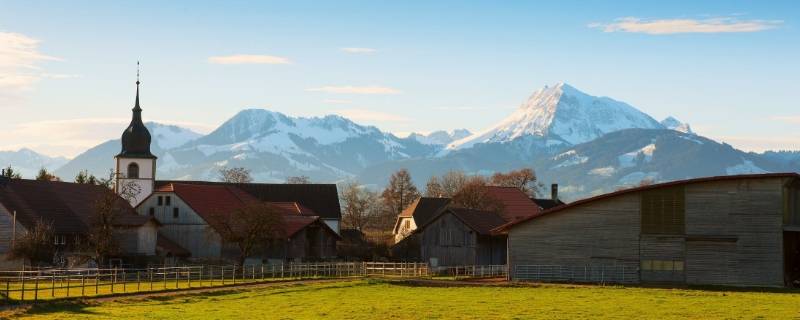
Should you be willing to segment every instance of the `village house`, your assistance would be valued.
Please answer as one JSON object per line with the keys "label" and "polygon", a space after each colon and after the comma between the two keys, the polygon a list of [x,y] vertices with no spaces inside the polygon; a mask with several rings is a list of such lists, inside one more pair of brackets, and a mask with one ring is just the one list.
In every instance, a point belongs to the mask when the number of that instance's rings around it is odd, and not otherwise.
{"label": "village house", "polygon": [[800,286],[800,175],[793,173],[777,173],[712,177],[670,182],[628,189],[581,200],[554,208],[518,221],[511,221],[493,232],[507,235],[509,276],[511,280],[531,280],[681,284],[704,285],[761,286]]}
{"label": "village house", "polygon": [[[164,238],[187,250],[189,259],[196,261],[231,260],[236,258],[237,252],[221,238],[216,215],[229,215],[252,204],[263,201],[242,190],[236,184],[212,183],[208,184],[172,182],[159,187],[137,207],[139,215],[150,216],[160,221],[159,238]],[[249,261],[260,263],[270,261],[315,261],[336,258],[336,245],[339,235],[312,210],[296,202],[266,202],[277,212],[283,216],[284,223],[282,232],[283,238],[277,239],[267,248],[263,248]]]}
{"label": "village house", "polygon": [[423,198],[413,204],[405,211],[399,215],[395,228],[395,234],[402,236],[392,249],[394,256],[403,260],[428,262],[433,268],[439,266],[504,264],[506,260],[506,242],[505,235],[492,235],[491,230],[508,222],[537,214],[543,210],[520,190],[512,187],[487,186],[485,189],[487,197],[500,205],[501,209],[496,211],[482,211],[454,207],[447,198]]}
{"label": "village house", "polygon": [[[138,215],[127,201],[115,195],[104,186],[61,182],[0,178],[0,254],[7,256],[16,239],[36,226],[37,221],[52,224],[56,252],[52,263],[61,266],[70,266],[75,263],[84,263],[91,254],[91,248],[85,247],[87,235],[91,232],[98,200],[109,195],[117,198],[117,210],[112,221],[115,236],[121,252],[114,259],[120,261],[146,263],[157,259],[153,259],[156,254],[156,238],[159,222],[152,218]],[[0,268],[19,268],[25,261],[9,261],[4,259],[0,264]]]}

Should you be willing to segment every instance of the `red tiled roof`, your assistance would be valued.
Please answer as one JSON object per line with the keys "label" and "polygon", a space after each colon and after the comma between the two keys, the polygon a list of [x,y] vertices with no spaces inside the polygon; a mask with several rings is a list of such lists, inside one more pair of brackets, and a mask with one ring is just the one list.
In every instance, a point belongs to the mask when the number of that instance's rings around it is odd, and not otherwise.
{"label": "red tiled roof", "polygon": [[488,195],[496,199],[503,204],[503,210],[499,213],[502,218],[507,221],[513,221],[525,218],[539,214],[541,212],[541,208],[535,203],[523,192],[517,188],[509,187],[488,186],[486,187]]}
{"label": "red tiled roof", "polygon": [[[0,186],[0,205],[4,206],[10,213],[17,212],[17,220],[24,226],[29,227],[34,225],[39,218],[52,222],[56,233],[84,233],[89,231],[92,217],[95,211],[94,207],[97,201],[110,191],[103,186],[63,182],[43,181],[21,179],[3,180]],[[119,206],[125,213],[116,217],[113,223],[118,226],[133,227],[140,226],[152,220],[150,217],[138,216],[128,202],[121,198],[117,197]]]}
{"label": "red tiled roof", "polygon": [[[220,225],[215,225],[215,215],[230,214],[249,205],[262,202],[260,200],[230,184],[193,184],[171,183],[157,188],[156,192],[172,192],[187,204],[194,211],[213,228],[220,229]],[[282,213],[284,217],[284,233],[286,237],[290,237],[307,226],[319,220],[320,216],[308,215],[314,212],[298,204],[289,202],[283,202],[275,203],[267,202]]]}
{"label": "red tiled roof", "polygon": [[155,183],[157,188],[172,184],[185,184],[215,186],[228,186],[235,187],[262,201],[269,202],[297,202],[312,210],[323,219],[341,219],[341,209],[336,184],[276,184],[254,183],[233,183],[204,181],[156,180]]}
{"label": "red tiled roof", "polygon": [[289,214],[295,214],[307,216],[317,216],[317,214],[312,210],[296,202],[267,202],[270,204],[284,211]]}
{"label": "red tiled roof", "polygon": [[621,190],[592,197],[576,201],[566,204],[544,211],[539,214],[507,223],[493,230],[493,232],[498,233],[507,232],[510,228],[523,222],[528,221],[546,215],[557,213],[569,208],[571,208],[596,201],[636,192],[661,188],[691,184],[708,182],[721,181],[751,179],[776,178],[800,178],[800,173],[788,173],[747,174],[743,175],[734,175],[706,177],[674,181],[644,186]]}

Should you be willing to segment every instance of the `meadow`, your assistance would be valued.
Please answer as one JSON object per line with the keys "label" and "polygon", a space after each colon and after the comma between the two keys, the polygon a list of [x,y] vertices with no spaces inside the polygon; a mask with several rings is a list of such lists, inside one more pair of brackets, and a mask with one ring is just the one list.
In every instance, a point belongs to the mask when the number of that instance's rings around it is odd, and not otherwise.
{"label": "meadow", "polygon": [[321,318],[342,319],[574,319],[579,318],[636,319],[800,319],[800,293],[791,291],[739,291],[649,288],[612,286],[553,285],[524,285],[455,287],[429,286],[401,281],[371,280],[343,280],[339,281],[298,284],[279,284],[256,288],[243,288],[191,293],[179,293],[140,297],[123,297],[92,300],[63,301],[0,313],[1,318],[38,319],[243,319],[317,319]]}

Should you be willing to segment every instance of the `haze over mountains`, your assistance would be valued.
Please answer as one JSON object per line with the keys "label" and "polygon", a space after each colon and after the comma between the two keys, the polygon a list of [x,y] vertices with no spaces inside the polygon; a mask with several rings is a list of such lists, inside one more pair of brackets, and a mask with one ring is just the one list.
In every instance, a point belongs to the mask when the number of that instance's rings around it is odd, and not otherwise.
{"label": "haze over mountains", "polygon": [[[158,156],[158,177],[164,179],[215,179],[220,166],[240,166],[249,168],[257,182],[283,182],[289,176],[306,175],[316,182],[335,182],[354,178],[369,185],[382,186],[394,169],[408,168],[417,184],[422,186],[429,177],[455,169],[477,174],[485,174],[524,167],[534,167],[543,183],[560,183],[563,197],[572,199],[609,191],[645,180],[664,181],[703,176],[745,173],[800,171],[800,152],[748,153],[694,134],[689,125],[671,117],[658,121],[630,105],[610,98],[591,96],[565,83],[536,90],[514,113],[495,125],[474,134],[466,130],[438,131],[427,134],[414,134],[401,138],[372,126],[363,126],[341,116],[293,117],[263,109],[245,109],[205,136],[187,129],[147,122],[153,138],[152,152]],[[84,168],[97,175],[107,175],[120,148],[119,140],[111,140],[90,149],[71,160],[41,158],[38,162],[11,157],[12,152],[0,153],[0,160],[22,169],[26,177],[42,166],[53,170],[59,176],[68,181]]]}

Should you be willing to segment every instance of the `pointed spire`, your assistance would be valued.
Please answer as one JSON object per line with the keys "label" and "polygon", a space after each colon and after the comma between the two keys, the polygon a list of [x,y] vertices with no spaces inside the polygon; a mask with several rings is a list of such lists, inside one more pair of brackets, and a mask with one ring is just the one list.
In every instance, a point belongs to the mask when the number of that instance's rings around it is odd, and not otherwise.
{"label": "pointed spire", "polygon": [[140,76],[140,72],[139,68],[140,64],[138,60],[137,63],[137,73],[136,90],[136,94],[135,105],[133,111],[141,111],[141,109],[139,101],[139,94]]}

